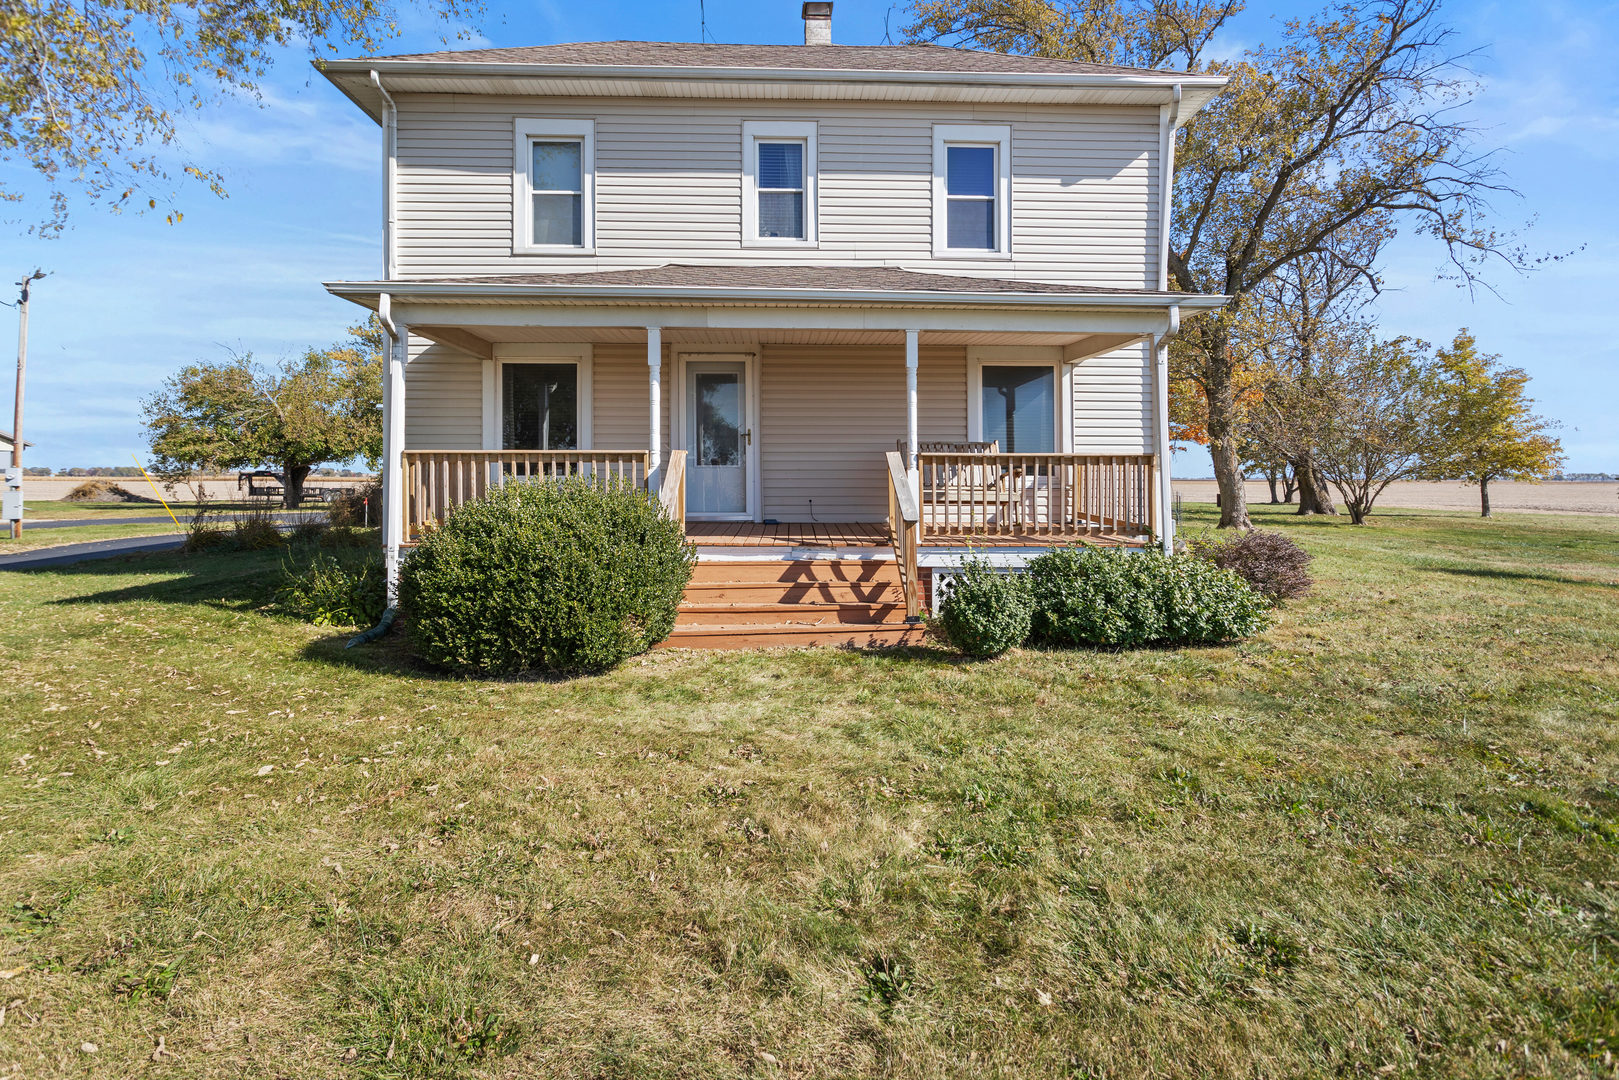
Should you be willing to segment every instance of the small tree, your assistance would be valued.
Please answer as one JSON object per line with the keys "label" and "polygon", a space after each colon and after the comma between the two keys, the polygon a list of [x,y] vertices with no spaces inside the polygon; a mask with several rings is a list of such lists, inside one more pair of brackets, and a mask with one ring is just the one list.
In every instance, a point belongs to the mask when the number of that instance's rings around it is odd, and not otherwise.
{"label": "small tree", "polygon": [[1307,382],[1295,383],[1281,393],[1280,410],[1293,419],[1314,451],[1317,468],[1340,494],[1354,524],[1364,524],[1380,494],[1395,481],[1425,473],[1431,467],[1434,444],[1436,396],[1431,361],[1422,354],[1424,344],[1404,337],[1380,342],[1367,327],[1361,325],[1322,342],[1313,375]]}
{"label": "small tree", "polygon": [[374,316],[368,325],[351,328],[352,341],[324,350],[310,350],[299,360],[264,370],[246,354],[223,363],[189,365],[167,380],[162,390],[143,402],[143,414],[157,471],[172,478],[196,471],[274,465],[284,478],[284,506],[295,509],[301,503],[304,481],[315,465],[363,456],[374,466],[381,458],[381,331]]}
{"label": "small tree", "polygon": [[1440,349],[1436,356],[1437,428],[1436,437],[1438,458],[1429,473],[1437,478],[1457,478],[1480,487],[1482,517],[1490,517],[1489,483],[1495,479],[1540,481],[1563,464],[1561,441],[1545,433],[1557,425],[1531,412],[1533,401],[1525,393],[1529,377],[1522,369],[1501,367],[1499,356],[1479,353],[1475,337],[1465,328],[1458,333],[1449,349]]}

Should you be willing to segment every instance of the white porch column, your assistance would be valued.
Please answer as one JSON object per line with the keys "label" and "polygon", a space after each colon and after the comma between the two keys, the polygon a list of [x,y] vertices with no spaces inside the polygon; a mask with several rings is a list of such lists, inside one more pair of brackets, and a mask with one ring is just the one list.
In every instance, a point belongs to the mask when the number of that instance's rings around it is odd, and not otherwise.
{"label": "white porch column", "polygon": [[396,603],[401,549],[404,537],[405,493],[402,454],[405,449],[406,390],[405,365],[408,358],[408,329],[403,323],[395,323],[396,335],[387,338],[386,369],[383,390],[383,533],[385,553],[386,598],[389,605]]}
{"label": "white porch column", "polygon": [[907,475],[913,489],[913,495],[919,502],[920,498],[918,411],[919,330],[905,330],[906,389],[907,393],[907,454],[906,459]]}
{"label": "white porch column", "polygon": [[[1161,534],[1160,539],[1165,553],[1174,553],[1175,525],[1172,517],[1171,448],[1169,433],[1168,370],[1169,340],[1166,335],[1155,339],[1154,383],[1155,453],[1158,459],[1158,491],[1149,496],[1158,500],[1159,508],[1158,520]],[[1178,325],[1178,308],[1177,317],[1171,322]]]}
{"label": "white porch column", "polygon": [[649,452],[648,481],[649,489],[656,492],[660,481],[661,455],[661,378],[662,348],[660,327],[647,327],[647,361],[649,368]]}

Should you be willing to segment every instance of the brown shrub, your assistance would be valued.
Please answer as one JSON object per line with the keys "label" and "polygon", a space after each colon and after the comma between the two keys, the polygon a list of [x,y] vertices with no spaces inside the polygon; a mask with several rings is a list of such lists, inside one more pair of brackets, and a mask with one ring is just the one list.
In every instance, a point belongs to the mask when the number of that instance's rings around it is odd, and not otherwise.
{"label": "brown shrub", "polygon": [[1314,583],[1307,570],[1312,556],[1284,533],[1272,530],[1254,530],[1223,538],[1208,531],[1188,538],[1187,546],[1191,553],[1218,567],[1234,572],[1258,592],[1274,603],[1304,595]]}
{"label": "brown shrub", "polygon": [[157,503],[155,499],[137,494],[108,480],[97,478],[93,478],[78,485],[61,499],[66,502],[110,502]]}
{"label": "brown shrub", "polygon": [[378,482],[348,488],[332,497],[327,504],[327,520],[330,525],[338,527],[376,527],[382,523],[382,485]]}

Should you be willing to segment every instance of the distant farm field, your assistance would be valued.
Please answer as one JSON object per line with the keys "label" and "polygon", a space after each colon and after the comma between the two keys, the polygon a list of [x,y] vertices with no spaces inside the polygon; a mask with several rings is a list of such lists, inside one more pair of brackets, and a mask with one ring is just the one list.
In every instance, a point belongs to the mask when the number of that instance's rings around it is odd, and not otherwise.
{"label": "distant farm field", "polygon": [[[1256,507],[1261,525],[1285,529],[1316,555],[1316,591],[1282,609],[1273,630],[1238,646],[1111,653],[1023,651],[971,664],[941,650],[657,652],[603,676],[566,681],[452,679],[414,664],[395,638],[345,651],[347,632],[306,626],[266,611],[282,554],[161,555],[0,577],[0,1077],[373,1078],[602,1080],[776,1078],[1613,1078],[1619,1041],[1619,518],[1392,510],[1365,528]],[[1189,529],[1213,523],[1209,506],[1186,505]]]}
{"label": "distant farm field", "polygon": [[[1531,511],[1535,512],[1619,515],[1619,482],[1549,482],[1537,484],[1497,482],[1490,485],[1491,504],[1495,511]],[[1400,482],[1390,486],[1377,502],[1377,509],[1393,508],[1479,511],[1480,501],[1478,488],[1458,483]],[[1176,479],[1173,487],[1186,501],[1213,503],[1218,488],[1212,479]],[[1269,486],[1262,481],[1248,481],[1246,491],[1251,505],[1269,501]]]}

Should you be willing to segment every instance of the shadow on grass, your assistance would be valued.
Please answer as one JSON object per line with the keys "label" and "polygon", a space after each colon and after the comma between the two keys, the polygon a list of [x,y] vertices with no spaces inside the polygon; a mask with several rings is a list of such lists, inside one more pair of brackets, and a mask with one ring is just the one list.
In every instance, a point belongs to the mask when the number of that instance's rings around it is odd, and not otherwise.
{"label": "shadow on grass", "polygon": [[1619,582],[1577,578],[1541,572],[1520,571],[1481,567],[1430,566],[1423,568],[1431,572],[1466,577],[1506,581],[1535,581],[1551,584],[1612,589],[1619,588]]}
{"label": "shadow on grass", "polygon": [[19,569],[8,572],[17,577],[31,578],[46,575],[66,580],[70,589],[75,580],[97,580],[121,576],[138,576],[145,579],[136,584],[59,597],[47,602],[52,605],[107,604],[146,602],[177,604],[202,604],[231,611],[249,611],[264,607],[273,598],[288,547],[252,552],[162,553],[140,554],[60,566]]}

